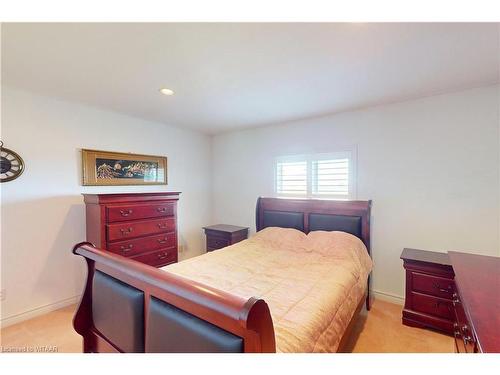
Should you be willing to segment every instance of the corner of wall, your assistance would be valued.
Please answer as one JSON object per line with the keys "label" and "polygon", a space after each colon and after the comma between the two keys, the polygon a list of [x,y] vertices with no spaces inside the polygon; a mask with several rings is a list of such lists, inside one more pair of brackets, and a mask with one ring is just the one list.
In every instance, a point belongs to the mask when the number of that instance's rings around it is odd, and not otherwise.
{"label": "corner of wall", "polygon": [[210,223],[214,223],[215,217],[215,206],[216,208],[215,202],[216,198],[215,191],[215,184],[214,179],[215,174],[214,155],[214,145],[216,134],[210,134],[209,137],[210,138],[209,147],[210,163],[209,161],[210,169],[210,195],[209,193],[210,199],[209,205],[210,219],[209,217]]}

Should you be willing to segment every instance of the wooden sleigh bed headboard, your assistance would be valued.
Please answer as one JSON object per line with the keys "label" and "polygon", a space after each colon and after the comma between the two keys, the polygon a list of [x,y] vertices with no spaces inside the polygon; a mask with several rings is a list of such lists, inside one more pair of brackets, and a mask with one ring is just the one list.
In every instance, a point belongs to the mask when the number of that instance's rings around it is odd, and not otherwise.
{"label": "wooden sleigh bed headboard", "polygon": [[371,200],[367,201],[348,201],[305,199],[297,199],[269,198],[259,197],[257,201],[256,212],[256,230],[259,231],[267,227],[274,227],[293,228],[301,231],[307,234],[311,231],[323,230],[326,231],[341,231],[349,233],[356,236],[362,240],[371,256],[370,239],[370,228]]}
{"label": "wooden sleigh bed headboard", "polygon": [[[341,231],[349,233],[361,239],[364,244],[371,258],[370,226],[371,210],[372,201],[350,201],[307,199],[269,198],[259,197],[256,206],[256,230],[259,231],[267,227],[273,227],[294,228],[307,234],[311,231]],[[371,277],[369,274],[367,284],[366,307],[370,311],[371,303],[370,289]]]}
{"label": "wooden sleigh bed headboard", "polygon": [[[73,322],[74,328],[83,338],[83,352],[276,352],[274,328],[270,312],[264,300],[256,298],[245,299],[107,251],[99,250],[87,241],[74,246],[73,253],[84,257],[87,263],[88,273],[84,292]],[[256,215],[257,231],[269,226],[292,227],[307,232],[314,230],[341,230],[348,231],[361,238],[370,252],[369,222],[371,201],[331,201],[258,198]],[[369,295],[365,301],[369,309]],[[364,301],[360,301],[359,311]]]}

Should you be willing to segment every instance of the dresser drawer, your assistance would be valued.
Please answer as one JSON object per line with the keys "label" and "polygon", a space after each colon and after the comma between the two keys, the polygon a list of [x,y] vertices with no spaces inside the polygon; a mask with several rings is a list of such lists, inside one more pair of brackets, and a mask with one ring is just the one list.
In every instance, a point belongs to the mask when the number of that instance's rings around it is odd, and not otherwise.
{"label": "dresser drawer", "polygon": [[169,216],[174,216],[174,203],[168,202],[166,203],[155,203],[140,205],[133,205],[111,206],[106,206],[108,222],[116,222],[132,220],[151,218]]}
{"label": "dresser drawer", "polygon": [[177,245],[177,237],[175,232],[162,234],[122,241],[107,244],[107,249],[112,252],[129,257],[156,250]]}
{"label": "dresser drawer", "polygon": [[214,250],[229,246],[230,242],[228,239],[226,239],[218,237],[207,237],[206,241],[207,243],[207,248],[211,250]]}
{"label": "dresser drawer", "polygon": [[131,259],[154,266],[161,266],[176,262],[177,260],[177,247],[172,247],[174,248],[169,248],[137,256],[131,258]]}
{"label": "dresser drawer", "polygon": [[473,335],[470,330],[470,328],[466,325],[462,326],[455,322],[454,326],[454,330],[455,348],[458,353],[474,353],[478,352],[477,345]]}
{"label": "dresser drawer", "polygon": [[173,232],[176,228],[175,218],[171,217],[171,218],[158,219],[124,223],[110,224],[106,225],[107,233],[107,240],[111,242],[114,241],[122,240],[153,234],[165,232]]}
{"label": "dresser drawer", "polygon": [[444,299],[424,294],[412,292],[411,294],[412,304],[412,310],[428,314],[445,319],[452,321],[453,317],[451,301]]}
{"label": "dresser drawer", "polygon": [[455,322],[460,326],[468,325],[466,315],[459,297],[457,293],[454,293],[453,296],[452,307],[453,305],[454,318]]}
{"label": "dresser drawer", "polygon": [[454,282],[453,280],[437,276],[421,273],[416,272],[412,272],[412,290],[418,292],[428,294],[435,296],[444,298],[451,299],[452,295],[454,291]]}
{"label": "dresser drawer", "polygon": [[454,325],[454,331],[453,336],[454,334],[455,349],[456,353],[467,353],[461,332],[460,331],[456,326],[456,322]]}

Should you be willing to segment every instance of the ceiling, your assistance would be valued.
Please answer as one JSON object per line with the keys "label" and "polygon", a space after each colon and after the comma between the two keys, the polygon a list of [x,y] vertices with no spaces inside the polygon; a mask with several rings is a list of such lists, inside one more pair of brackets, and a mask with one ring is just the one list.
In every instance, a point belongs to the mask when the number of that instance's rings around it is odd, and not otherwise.
{"label": "ceiling", "polygon": [[[498,83],[500,58],[499,24],[457,23],[243,23],[55,23],[33,24],[2,24],[2,80],[4,84],[48,95],[85,103],[172,125],[190,128],[209,134],[299,119],[485,85]],[[174,96],[163,96],[158,91],[162,86],[175,90]]]}

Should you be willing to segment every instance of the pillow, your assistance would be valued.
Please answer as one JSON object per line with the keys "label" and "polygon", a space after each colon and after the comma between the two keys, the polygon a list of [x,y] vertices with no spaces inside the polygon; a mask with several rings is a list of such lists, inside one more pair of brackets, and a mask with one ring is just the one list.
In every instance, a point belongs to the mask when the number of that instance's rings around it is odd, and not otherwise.
{"label": "pillow", "polygon": [[349,233],[338,231],[312,231],[307,236],[306,247],[327,257],[342,258],[351,258],[357,263],[365,268],[371,268],[372,264],[371,258],[369,256],[365,245],[359,238]]}
{"label": "pillow", "polygon": [[305,249],[305,245],[307,238],[306,234],[296,229],[290,228],[271,227],[267,227],[253,235],[251,238],[252,240],[260,242],[264,242],[268,245],[282,249],[295,250],[301,251]]}

